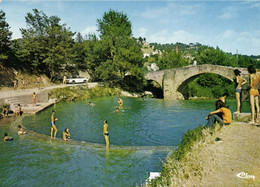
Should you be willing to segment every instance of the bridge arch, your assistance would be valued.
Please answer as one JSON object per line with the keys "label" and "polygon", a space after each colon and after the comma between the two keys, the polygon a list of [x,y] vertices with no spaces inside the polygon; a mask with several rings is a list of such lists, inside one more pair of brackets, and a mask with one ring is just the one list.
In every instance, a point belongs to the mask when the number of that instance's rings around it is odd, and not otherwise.
{"label": "bridge arch", "polygon": [[223,66],[204,64],[205,65],[192,66],[188,66],[180,68],[176,68],[172,69],[150,72],[146,75],[146,79],[155,80],[159,83],[161,82],[163,90],[164,99],[174,100],[179,99],[184,99],[184,97],[180,91],[190,80],[202,74],[209,73],[217,74],[230,80],[233,81],[235,77],[234,72],[235,69],[239,69],[242,73],[242,75],[248,75],[247,69],[243,68],[239,68]]}
{"label": "bridge arch", "polygon": [[190,83],[195,79],[200,76],[204,74],[213,74],[218,75],[229,80],[231,82],[233,82],[234,78],[232,81],[231,79],[215,73],[199,73],[201,74],[197,74],[188,78],[181,83],[181,84],[177,89],[177,91],[183,95],[184,99],[188,99],[189,97],[188,93],[189,85],[188,87],[189,83]]}

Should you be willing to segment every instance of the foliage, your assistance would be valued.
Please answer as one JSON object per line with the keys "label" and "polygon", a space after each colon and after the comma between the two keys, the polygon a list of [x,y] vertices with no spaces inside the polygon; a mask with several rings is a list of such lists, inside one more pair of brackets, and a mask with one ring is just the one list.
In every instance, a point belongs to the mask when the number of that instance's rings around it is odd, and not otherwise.
{"label": "foliage", "polygon": [[182,67],[188,65],[188,61],[184,59],[182,54],[180,53],[176,53],[175,51],[171,50],[167,50],[163,52],[161,59],[159,57],[158,65],[160,69],[169,69],[173,68]]}
{"label": "foliage", "polygon": [[229,80],[219,75],[213,74],[202,74],[191,82],[188,86],[189,87],[188,92],[188,96],[186,97],[193,97],[197,96],[198,97],[217,98],[225,94],[230,97],[234,97],[234,91],[235,85]]}
{"label": "foliage", "polygon": [[74,55],[72,50],[74,42],[72,38],[74,34],[66,28],[66,24],[61,24],[61,19],[56,16],[52,16],[48,17],[44,12],[33,9],[33,13],[28,13],[26,17],[27,28],[21,28],[22,35],[22,39],[16,42],[16,54],[23,63],[30,67],[30,71],[33,72],[43,73],[47,75],[51,80],[55,80],[60,78],[65,72],[70,72],[73,68],[73,60]]}
{"label": "foliage", "polygon": [[55,98],[59,100],[60,101],[67,101],[84,100],[92,98],[108,96],[119,95],[119,90],[107,87],[107,86],[102,87],[100,86],[94,88],[90,88],[89,90],[88,86],[78,86],[76,87],[70,87],[60,88],[54,89],[49,92],[50,98]]}
{"label": "foliage", "polygon": [[89,39],[84,42],[86,53],[85,60],[88,72],[97,80],[118,82],[123,84],[128,82],[124,82],[125,75],[128,75],[139,80],[143,79],[143,74],[142,69],[143,65],[142,54],[141,49],[136,40],[131,36],[132,32],[131,27],[131,23],[128,19],[127,15],[122,13],[110,10],[110,11],[104,14],[103,18],[97,20],[98,28],[101,34],[99,40],[94,36],[89,37]]}
{"label": "foliage", "polygon": [[185,133],[181,143],[178,147],[173,153],[167,160],[163,167],[160,177],[155,178],[157,179],[152,180],[148,186],[172,186],[175,181],[172,180],[177,179],[179,179],[180,175],[178,174],[183,173],[184,180],[188,178],[189,178],[189,174],[195,174],[194,169],[196,168],[186,168],[189,172],[185,173],[185,167],[187,160],[186,161],[187,156],[189,153],[193,153],[192,151],[193,147],[199,143],[200,142],[205,142],[210,135],[210,139],[215,139],[213,135],[217,131],[221,129],[221,126],[217,125],[216,125],[209,127],[210,128],[201,125],[192,130],[189,130]]}
{"label": "foliage", "polygon": [[9,29],[10,29],[9,25],[6,21],[5,12],[1,10],[0,11],[0,45],[0,65],[5,65],[5,66],[9,65],[7,64],[10,54],[11,37],[12,33]]}

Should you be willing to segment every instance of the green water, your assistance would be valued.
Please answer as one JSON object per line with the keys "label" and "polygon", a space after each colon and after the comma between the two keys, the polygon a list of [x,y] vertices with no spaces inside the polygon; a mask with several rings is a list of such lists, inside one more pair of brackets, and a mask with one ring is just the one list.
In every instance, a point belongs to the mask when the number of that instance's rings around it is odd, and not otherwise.
{"label": "green water", "polygon": [[[0,141],[0,185],[5,186],[99,186],[133,186],[143,184],[149,175],[149,172],[161,171],[162,163],[171,149],[179,144],[184,134],[188,129],[192,129],[201,124],[206,124],[205,116],[214,109],[214,101],[168,101],[153,99],[148,99],[124,98],[124,108],[119,113],[113,112],[117,109],[116,101],[117,97],[106,97],[92,100],[96,105],[93,107],[88,106],[88,101],[84,101],[61,103],[57,104],[34,116],[25,116],[16,120],[6,124],[4,120],[0,121],[0,134],[7,132],[14,137],[14,141],[10,142],[6,142]],[[56,116],[59,120],[55,123],[58,129],[58,139],[54,140],[50,140],[50,117],[52,109],[56,109]],[[111,146],[109,150],[106,150],[102,133],[103,123],[104,118],[108,120]],[[62,132],[65,128],[69,128],[73,141],[69,142],[64,142],[60,139]],[[28,135],[20,136],[16,135],[16,126],[19,124],[32,131]],[[234,111],[235,102],[229,102],[231,110]],[[243,107],[249,109],[246,103]]]}

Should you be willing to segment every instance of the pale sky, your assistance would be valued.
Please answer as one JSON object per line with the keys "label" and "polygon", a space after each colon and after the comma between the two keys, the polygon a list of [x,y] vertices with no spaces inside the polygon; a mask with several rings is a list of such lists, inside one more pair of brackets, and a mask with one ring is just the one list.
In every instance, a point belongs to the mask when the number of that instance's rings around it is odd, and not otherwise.
{"label": "pale sky", "polygon": [[12,37],[13,39],[21,37],[20,28],[26,28],[25,17],[28,12],[32,12],[32,8],[36,8],[49,16],[57,16],[61,18],[62,22],[67,24],[73,32],[80,32],[84,35],[90,33],[97,33],[96,20],[102,18],[103,14],[111,9],[127,14],[132,24],[133,37],[145,37],[148,42],[167,43],[174,43],[179,42],[187,44],[197,42],[214,47],[218,46],[223,51],[235,54],[237,49],[239,54],[252,55],[260,55],[260,0],[250,1],[251,0],[239,1],[215,1],[207,0],[203,1],[199,0],[183,1],[170,0],[166,1],[111,1],[102,0],[100,1],[89,1],[83,0],[79,1],[57,0],[39,1],[41,0],[3,0],[0,4],[0,9],[6,13],[6,19],[13,33]]}

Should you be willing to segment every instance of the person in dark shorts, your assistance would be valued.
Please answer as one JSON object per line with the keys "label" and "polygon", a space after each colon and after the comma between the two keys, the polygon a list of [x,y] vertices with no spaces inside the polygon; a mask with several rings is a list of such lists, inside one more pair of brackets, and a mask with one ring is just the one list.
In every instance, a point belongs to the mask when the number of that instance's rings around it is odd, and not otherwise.
{"label": "person in dark shorts", "polygon": [[[57,119],[59,118],[55,118],[55,112],[53,109],[51,116],[51,139],[53,136],[55,140],[57,132],[58,131],[56,125],[55,126],[55,121],[59,120]],[[55,131],[54,133],[54,137],[53,134],[53,129]]]}
{"label": "person in dark shorts", "polygon": [[108,126],[107,122],[108,124],[107,120],[104,120],[103,123],[103,134],[105,139],[106,145],[107,146],[109,146],[109,137]]}

